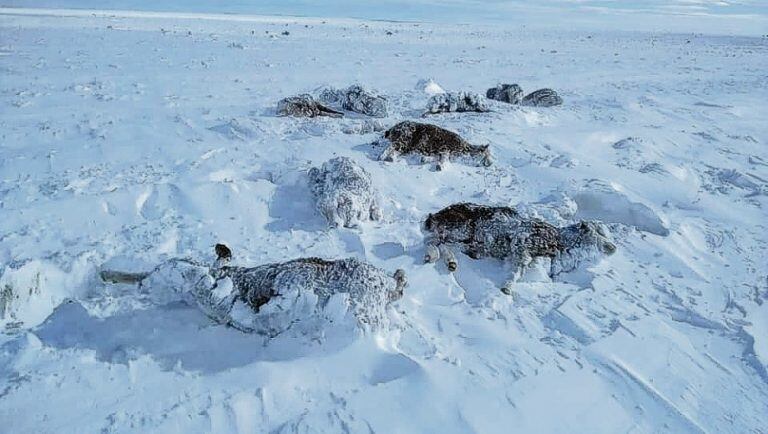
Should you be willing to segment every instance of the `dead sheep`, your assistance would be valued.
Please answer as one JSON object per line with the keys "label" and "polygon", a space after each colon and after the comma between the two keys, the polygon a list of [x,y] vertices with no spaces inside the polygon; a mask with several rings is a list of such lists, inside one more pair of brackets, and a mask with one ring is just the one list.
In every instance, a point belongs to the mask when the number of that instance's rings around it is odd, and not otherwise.
{"label": "dead sheep", "polygon": [[451,112],[489,112],[485,99],[481,95],[471,92],[449,92],[447,93],[440,93],[432,96],[427,103],[427,114],[433,114]]}
{"label": "dead sheep", "polygon": [[322,102],[331,105],[340,107],[342,109],[374,117],[386,117],[388,113],[387,106],[387,99],[359,85],[353,85],[345,89],[326,88],[321,91],[318,98]]}
{"label": "dead sheep", "polygon": [[522,99],[521,104],[525,106],[548,107],[561,105],[563,102],[562,98],[557,93],[557,92],[551,89],[546,88],[537,90],[527,95]]}
{"label": "dead sheep", "polygon": [[309,170],[310,188],[316,201],[316,206],[320,214],[324,216],[331,227],[356,227],[361,222],[368,220],[381,220],[382,213],[378,203],[378,194],[373,185],[370,174],[362,167],[353,160],[347,157],[336,157],[324,163],[319,168],[314,167]]}
{"label": "dead sheep", "polygon": [[334,110],[323,105],[308,94],[304,94],[298,96],[290,97],[283,99],[278,102],[276,111],[278,116],[311,117],[325,116],[338,118],[343,117],[343,113]]}
{"label": "dead sheep", "polygon": [[386,325],[386,306],[402,297],[407,283],[405,273],[401,268],[391,275],[372,265],[353,258],[330,260],[315,258],[304,258],[252,267],[228,266],[229,256],[218,256],[213,268],[188,259],[172,259],[164,262],[148,272],[127,272],[116,270],[103,270],[102,276],[119,272],[122,278],[121,283],[138,283],[140,289],[156,302],[165,303],[181,299],[198,306],[204,313],[219,323],[226,324],[243,331],[275,336],[286,330],[296,323],[305,320],[323,310],[334,296],[341,295],[346,297],[348,307],[360,325],[375,328]]}
{"label": "dead sheep", "polygon": [[[326,260],[318,258],[302,258],[285,262],[268,264],[255,267],[235,267],[225,266],[215,271],[218,277],[231,279],[239,298],[254,312],[259,313],[277,298],[287,295],[293,291],[310,292],[318,297],[318,306],[325,306],[334,294],[347,294],[350,308],[361,324],[376,327],[386,323],[385,314],[386,306],[402,297],[404,289],[407,284],[404,270],[398,269],[392,276],[372,265],[353,258],[334,260]],[[254,328],[245,322],[235,320],[235,325],[247,330]]]}
{"label": "dead sheep", "polygon": [[521,103],[523,99],[524,93],[521,87],[516,84],[500,84],[493,88],[487,89],[486,96],[489,99],[517,105]]}
{"label": "dead sheep", "polygon": [[416,154],[421,155],[423,160],[431,160],[436,161],[437,170],[441,170],[448,161],[463,158],[468,158],[478,165],[489,166],[493,163],[489,146],[477,146],[469,143],[456,133],[431,124],[420,123],[409,121],[405,121],[397,124],[385,132],[383,143],[387,146],[378,159],[385,161],[393,161],[398,155],[411,155]]}
{"label": "dead sheep", "polygon": [[443,257],[450,272],[458,268],[456,257],[450,249],[452,245],[458,245],[462,252],[474,259],[491,258],[508,260],[514,269],[513,282],[520,278],[525,270],[536,258],[545,257],[551,260],[550,278],[560,273],[574,270],[582,262],[591,258],[612,254],[617,249],[610,240],[607,229],[600,222],[584,221],[560,229],[540,219],[522,217],[514,208],[503,206],[487,206],[468,203],[459,203],[447,207],[427,217],[423,226],[427,234],[425,262],[432,263]]}

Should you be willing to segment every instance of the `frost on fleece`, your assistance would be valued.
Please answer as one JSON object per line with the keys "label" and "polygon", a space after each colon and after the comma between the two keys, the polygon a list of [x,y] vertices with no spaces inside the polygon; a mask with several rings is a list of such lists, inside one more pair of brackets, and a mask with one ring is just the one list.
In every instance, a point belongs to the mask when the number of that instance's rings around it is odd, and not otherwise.
{"label": "frost on fleece", "polygon": [[330,226],[356,227],[362,222],[369,220],[381,220],[382,212],[379,204],[378,193],[374,187],[369,173],[353,160],[347,157],[336,157],[324,163],[319,167],[310,168],[309,175],[310,188],[315,198],[317,209],[326,219]]}
{"label": "frost on fleece", "polygon": [[376,267],[353,258],[329,261],[318,258],[300,258],[288,262],[269,264],[254,267],[226,266],[210,268],[190,260],[176,259],[165,262],[143,277],[139,285],[155,302],[162,303],[182,299],[197,305],[209,316],[218,322],[249,332],[275,336],[301,321],[309,322],[311,316],[321,314],[324,308],[334,296],[346,295],[351,310],[361,325],[377,329],[386,325],[386,305],[402,297],[406,282],[405,274],[401,269],[390,275]]}
{"label": "frost on fleece", "polygon": [[[447,252],[443,244],[457,244],[465,254],[476,259],[491,257],[509,261],[514,271],[513,281],[518,279],[531,262],[540,257],[552,259],[550,276],[573,270],[588,260],[615,253],[616,247],[610,240],[607,228],[599,222],[583,221],[562,228],[558,228],[542,220],[522,217],[514,208],[502,206],[486,206],[469,203],[455,204],[428,216],[425,222],[425,228],[427,232],[427,262],[434,262],[439,258],[441,250]],[[449,263],[449,268],[455,270],[456,266]]]}

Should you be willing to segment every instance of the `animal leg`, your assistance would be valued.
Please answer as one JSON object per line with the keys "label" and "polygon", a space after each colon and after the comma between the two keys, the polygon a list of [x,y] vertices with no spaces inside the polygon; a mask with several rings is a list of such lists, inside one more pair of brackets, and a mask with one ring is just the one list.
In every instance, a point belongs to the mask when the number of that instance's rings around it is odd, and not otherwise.
{"label": "animal leg", "polygon": [[501,288],[501,292],[507,295],[512,296],[514,297],[514,293],[513,289],[512,289],[515,282],[511,280],[509,280],[505,282],[505,283]]}
{"label": "animal leg", "polygon": [[436,244],[430,243],[426,245],[426,250],[424,260],[425,263],[433,263],[437,261],[440,257],[440,250]]}
{"label": "animal leg", "polygon": [[383,213],[377,202],[373,202],[370,208],[370,214],[369,216],[371,220],[375,221],[379,221],[383,219]]}
{"label": "animal leg", "polygon": [[493,164],[493,160],[492,155],[489,148],[489,145],[485,145],[484,147],[483,145],[482,151],[480,155],[480,162],[483,166],[488,167],[492,165]]}
{"label": "animal leg", "polygon": [[397,156],[397,152],[394,146],[395,145],[389,145],[382,153],[379,158],[379,160],[384,161],[393,162]]}
{"label": "animal leg", "polygon": [[440,245],[441,256],[443,257],[446,264],[450,272],[453,272],[457,270],[458,264],[456,257],[451,249],[444,245]]}
{"label": "animal leg", "polygon": [[339,213],[337,208],[326,202],[323,202],[318,206],[320,213],[326,220],[330,228],[337,228],[340,224],[340,219],[342,224],[343,220],[339,217]]}
{"label": "animal leg", "polygon": [[515,284],[522,276],[524,270],[523,267],[517,266],[510,279],[506,281],[502,287],[500,288],[501,292],[507,295],[515,297],[514,296],[515,293],[513,289]]}
{"label": "animal leg", "polygon": [[441,171],[446,168],[448,164],[450,161],[450,154],[447,152],[443,152],[438,155],[437,160],[435,166],[436,171]]}
{"label": "animal leg", "polygon": [[337,198],[337,205],[335,211],[336,219],[341,226],[349,228],[357,227],[357,214],[354,208],[352,199],[345,195],[343,195]]}
{"label": "animal leg", "polygon": [[[527,251],[523,251],[519,252],[516,252],[512,255],[511,260],[514,270],[513,274],[510,280],[504,286],[507,287],[512,283],[519,281],[522,277],[527,267],[532,261],[533,259]],[[502,292],[508,293],[503,289],[502,287]]]}

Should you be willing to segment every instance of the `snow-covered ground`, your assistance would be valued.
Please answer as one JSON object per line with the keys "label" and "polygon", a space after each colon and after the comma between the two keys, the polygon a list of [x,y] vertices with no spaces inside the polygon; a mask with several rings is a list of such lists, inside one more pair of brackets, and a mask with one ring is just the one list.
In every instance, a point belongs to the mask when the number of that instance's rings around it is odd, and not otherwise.
{"label": "snow-covered ground", "polygon": [[[168,432],[373,432],[377,433],[472,432],[660,432],[765,433],[768,426],[768,114],[768,39],[763,37],[577,30],[512,26],[386,22],[346,19],[0,9],[0,408],[0,431],[11,433]],[[388,329],[366,333],[340,324],[268,339],[216,324],[191,305],[155,303],[131,285],[105,285],[97,278],[100,264],[128,259],[153,265],[173,256],[212,260],[216,241],[232,246],[237,264],[253,265],[305,256],[358,257],[389,271],[405,268],[410,283],[403,298],[392,306]],[[514,286],[514,297],[498,291],[509,272],[500,262],[459,256],[459,272],[422,264],[424,216],[457,201],[514,205],[560,224],[555,208],[571,200],[578,206],[574,218],[598,218],[610,224],[618,251],[591,267],[553,280],[532,273]],[[562,107],[538,108],[492,104],[493,112],[434,115],[427,120],[456,131],[476,145],[490,144],[495,164],[489,168],[454,163],[438,173],[426,165],[377,161],[371,144],[381,133],[356,133],[371,126],[365,117],[302,119],[275,117],[277,100],[326,85],[361,83],[388,95],[390,110],[384,126],[421,116],[427,96],[416,83],[430,77],[446,89],[482,92],[500,82],[519,83],[526,91],[552,86],[565,99]],[[305,172],[334,156],[349,156],[365,168],[382,196],[383,220],[354,229],[329,229],[312,204]]]}
{"label": "snow-covered ground", "polygon": [[444,23],[495,23],[510,27],[573,29],[594,31],[599,29],[686,32],[762,35],[768,33],[768,2],[764,0],[440,0],[383,0],[371,1],[349,0],[235,0],[222,1],[202,0],[173,0],[159,1],[137,0],[3,0],[2,6],[18,8],[52,8],[61,9],[143,11],[149,12],[245,14],[335,18],[342,17],[372,20],[437,22]]}

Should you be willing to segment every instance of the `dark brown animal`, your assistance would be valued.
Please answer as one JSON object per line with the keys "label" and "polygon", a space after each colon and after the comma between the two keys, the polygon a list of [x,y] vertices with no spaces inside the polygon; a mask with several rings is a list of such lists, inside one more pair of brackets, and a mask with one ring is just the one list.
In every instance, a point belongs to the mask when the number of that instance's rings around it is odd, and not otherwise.
{"label": "dark brown animal", "polygon": [[466,158],[484,166],[490,166],[492,162],[489,146],[476,146],[469,143],[456,133],[431,124],[406,121],[397,124],[384,133],[384,140],[388,145],[381,155],[379,160],[392,161],[399,155],[409,155],[416,154],[421,155],[423,159],[436,160],[438,171],[450,160],[458,158]]}

